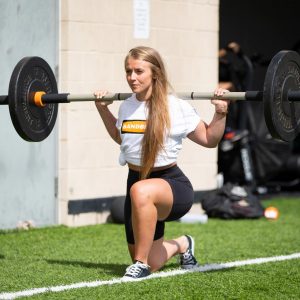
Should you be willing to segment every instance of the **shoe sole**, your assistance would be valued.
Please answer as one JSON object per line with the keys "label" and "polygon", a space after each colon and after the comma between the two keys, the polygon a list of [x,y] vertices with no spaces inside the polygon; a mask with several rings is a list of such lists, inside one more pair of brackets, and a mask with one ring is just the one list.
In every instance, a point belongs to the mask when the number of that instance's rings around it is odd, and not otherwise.
{"label": "shoe sole", "polygon": [[181,269],[187,270],[196,268],[200,267],[199,266],[198,262],[196,265],[193,265],[181,266]]}

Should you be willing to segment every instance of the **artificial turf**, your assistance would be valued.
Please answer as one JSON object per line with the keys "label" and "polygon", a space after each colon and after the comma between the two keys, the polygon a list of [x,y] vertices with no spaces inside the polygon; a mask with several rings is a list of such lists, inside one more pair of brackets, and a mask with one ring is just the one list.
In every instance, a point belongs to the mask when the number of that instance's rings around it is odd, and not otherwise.
{"label": "artificial turf", "polygon": [[[131,263],[127,250],[123,226],[115,224],[102,224],[100,225],[71,228],[62,226],[33,229],[26,231],[14,230],[0,231],[0,295],[5,292],[12,292],[42,287],[65,285],[80,282],[121,278],[127,265]],[[81,288],[57,293],[51,292],[28,297],[32,299],[219,299],[300,299],[300,259],[239,267],[215,271],[187,274],[132,283],[109,285],[90,288]],[[264,206],[276,206],[281,214],[277,220],[271,221],[264,218],[252,220],[231,220],[211,219],[205,224],[187,224],[172,222],[166,224],[166,239],[189,233],[196,241],[195,255],[201,265],[291,254],[300,252],[300,198],[279,198],[262,202]],[[165,266],[164,271],[178,268],[178,261],[174,258]]]}

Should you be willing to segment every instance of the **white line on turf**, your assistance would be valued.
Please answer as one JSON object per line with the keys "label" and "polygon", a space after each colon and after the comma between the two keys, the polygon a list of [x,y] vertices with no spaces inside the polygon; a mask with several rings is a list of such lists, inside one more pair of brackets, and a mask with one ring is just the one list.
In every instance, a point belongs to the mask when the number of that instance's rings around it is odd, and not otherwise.
{"label": "white line on turf", "polygon": [[300,259],[300,253],[292,253],[294,254],[287,255],[259,258],[224,263],[214,264],[209,264],[190,270],[177,269],[169,271],[165,271],[154,273],[147,277],[140,279],[126,279],[126,280],[119,278],[103,281],[83,282],[66,285],[48,287],[38,288],[14,292],[10,292],[0,293],[0,299],[4,300],[5,299],[15,299],[21,297],[32,296],[37,294],[41,294],[49,292],[60,292],[75,289],[83,288],[96,287],[104,285],[110,285],[128,282],[133,282],[150,279],[181,275],[182,274],[198,272],[206,272],[210,271],[226,269],[235,267],[239,267],[249,265],[261,264],[265,263],[289,260],[296,259]]}

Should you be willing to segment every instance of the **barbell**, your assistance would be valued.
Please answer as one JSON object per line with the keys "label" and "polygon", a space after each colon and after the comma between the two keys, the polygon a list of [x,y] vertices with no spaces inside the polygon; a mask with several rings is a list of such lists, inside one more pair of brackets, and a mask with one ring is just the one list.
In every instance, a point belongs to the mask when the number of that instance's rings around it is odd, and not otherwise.
{"label": "barbell", "polygon": [[[53,72],[47,62],[39,57],[35,56],[22,58],[15,67],[12,74],[9,85],[8,96],[0,96],[0,104],[8,105],[13,125],[18,133],[24,140],[34,142],[39,142],[47,138],[55,125],[57,116],[59,103],[67,103],[79,101],[95,101],[95,96],[91,94],[80,94],[58,93],[56,80]],[[273,57],[267,70],[264,82],[263,91],[229,92],[218,98],[221,99],[255,101],[263,101],[264,115],[267,127],[273,137],[288,142],[293,141],[299,133],[300,125],[300,111],[297,101],[300,101],[300,57],[298,53],[293,51],[280,51]],[[214,93],[191,92],[187,93],[177,93],[177,97],[188,100],[195,100],[210,99],[214,98]],[[109,93],[101,100],[108,101],[124,100],[131,96],[131,93]]]}

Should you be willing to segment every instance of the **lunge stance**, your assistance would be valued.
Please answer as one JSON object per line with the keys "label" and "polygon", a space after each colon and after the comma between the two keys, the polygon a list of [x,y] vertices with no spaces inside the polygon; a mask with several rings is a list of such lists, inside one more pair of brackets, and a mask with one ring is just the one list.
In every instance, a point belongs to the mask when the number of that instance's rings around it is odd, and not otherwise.
{"label": "lunge stance", "polygon": [[[224,132],[226,115],[229,101],[225,100],[211,100],[216,110],[210,123],[206,124],[190,104],[169,93],[170,86],[162,59],[158,52],[152,48],[146,47],[137,47],[130,50],[125,59],[125,68],[127,81],[133,93],[131,97],[121,103],[117,119],[113,116],[108,107],[110,103],[100,100],[107,92],[102,90],[95,92],[97,108],[108,132],[114,141],[120,144],[120,165],[128,165],[127,193],[124,207],[125,219],[125,228],[128,247],[133,263],[126,269],[125,278],[139,278],[147,276],[163,267],[170,258],[179,254],[181,268],[189,269],[197,266],[197,261],[194,255],[194,241],[191,236],[185,235],[169,240],[164,240],[164,230],[165,222],[179,219],[189,211],[193,203],[194,195],[193,188],[189,180],[176,164],[178,154],[182,146],[182,140],[187,137],[194,142],[202,146],[210,148],[217,146]],[[227,90],[217,89],[214,95],[223,95]]]}

